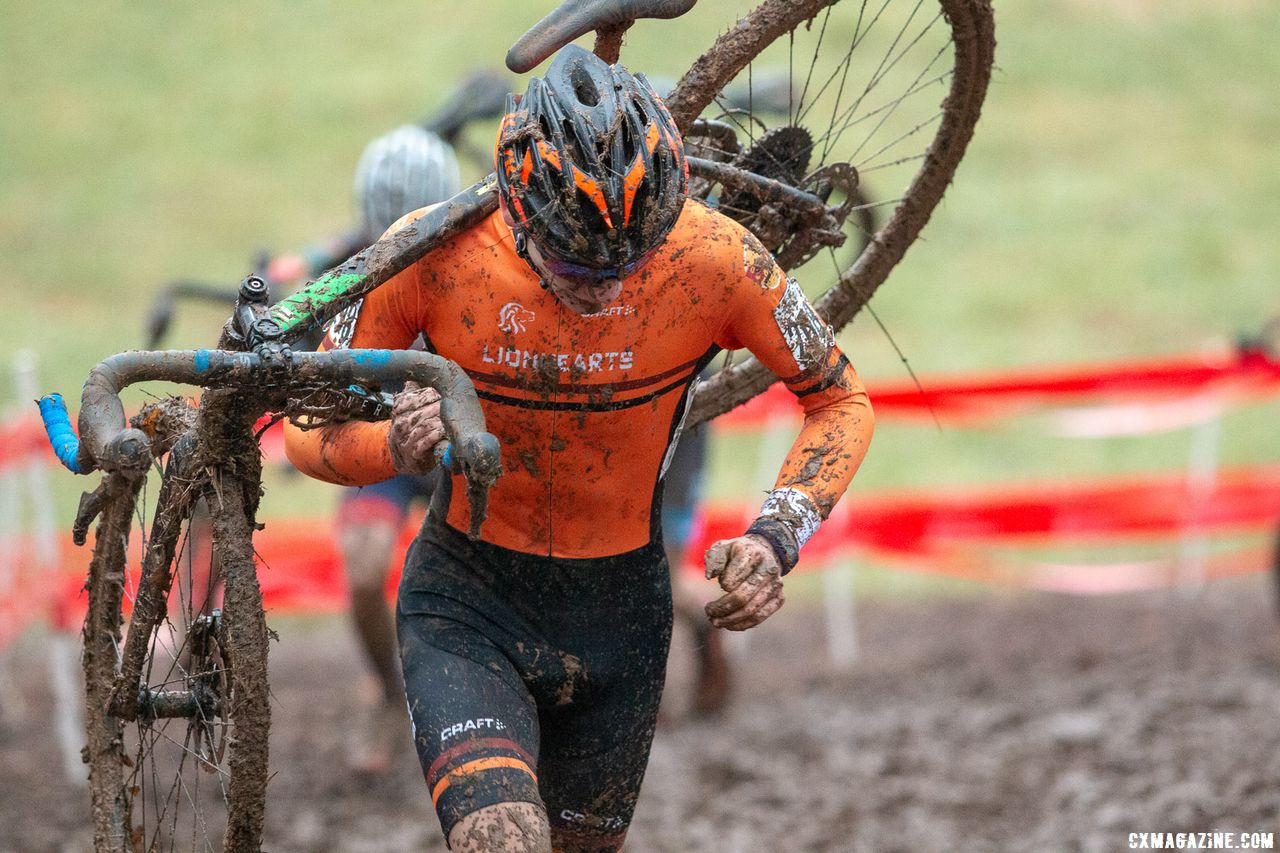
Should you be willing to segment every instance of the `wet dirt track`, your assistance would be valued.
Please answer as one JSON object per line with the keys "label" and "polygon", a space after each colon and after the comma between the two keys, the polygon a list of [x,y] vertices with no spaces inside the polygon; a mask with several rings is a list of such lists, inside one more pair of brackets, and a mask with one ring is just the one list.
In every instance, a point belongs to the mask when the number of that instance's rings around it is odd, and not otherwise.
{"label": "wet dirt track", "polygon": [[[634,851],[1122,850],[1131,831],[1280,831],[1280,632],[1266,578],[1221,583],[1195,599],[1163,594],[1091,600],[1045,595],[994,594],[967,600],[863,603],[859,611],[863,658],[854,673],[838,676],[825,668],[819,614],[789,607],[753,638],[740,668],[745,678],[736,707],[723,723],[668,723],[659,733],[628,849]],[[335,620],[274,620],[283,639],[272,648],[273,724],[268,851],[444,850],[408,741],[393,778],[369,783],[344,770],[344,735],[357,710],[357,672],[345,625]],[[0,851],[88,850],[85,795],[63,783],[48,719],[49,701],[38,638],[28,637],[9,661],[8,716],[0,729]],[[676,713],[688,675],[678,658],[671,693]]]}

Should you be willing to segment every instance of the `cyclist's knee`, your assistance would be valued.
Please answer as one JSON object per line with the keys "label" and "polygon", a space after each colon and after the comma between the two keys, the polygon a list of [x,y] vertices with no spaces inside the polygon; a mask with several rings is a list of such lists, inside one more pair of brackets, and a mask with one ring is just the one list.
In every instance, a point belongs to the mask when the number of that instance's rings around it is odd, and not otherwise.
{"label": "cyclist's knee", "polygon": [[340,541],[349,585],[354,592],[370,589],[380,592],[385,581],[392,552],[398,532],[397,526],[385,521],[360,521],[344,523],[340,532]]}
{"label": "cyclist's knee", "polygon": [[449,848],[456,853],[548,853],[552,850],[550,832],[545,811],[539,805],[523,802],[506,802],[484,807],[460,819],[449,832]]}

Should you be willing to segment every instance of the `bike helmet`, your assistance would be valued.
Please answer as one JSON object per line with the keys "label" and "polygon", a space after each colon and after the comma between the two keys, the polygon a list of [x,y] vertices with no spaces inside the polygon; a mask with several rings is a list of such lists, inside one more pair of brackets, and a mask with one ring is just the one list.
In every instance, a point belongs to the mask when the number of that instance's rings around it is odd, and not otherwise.
{"label": "bike helmet", "polygon": [[355,197],[362,228],[370,240],[377,239],[398,219],[411,211],[453,196],[461,189],[459,167],[452,147],[434,134],[414,125],[404,125],[368,143],[357,164],[354,183]]}
{"label": "bike helmet", "polygon": [[498,133],[495,157],[500,199],[517,233],[533,241],[544,256],[604,271],[634,265],[661,244],[676,223],[687,195],[688,175],[682,140],[663,102],[643,75],[633,75],[620,65],[610,65],[581,47],[570,45],[559,51],[543,79],[532,78],[522,99],[510,96]]}

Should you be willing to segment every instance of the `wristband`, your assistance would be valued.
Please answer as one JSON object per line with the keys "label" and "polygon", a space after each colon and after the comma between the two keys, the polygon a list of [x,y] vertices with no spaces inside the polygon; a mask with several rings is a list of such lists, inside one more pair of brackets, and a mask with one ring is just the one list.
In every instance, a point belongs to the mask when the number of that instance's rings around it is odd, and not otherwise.
{"label": "wristband", "polygon": [[747,532],[760,536],[770,543],[779,559],[784,575],[798,562],[799,551],[821,525],[821,515],[816,505],[808,495],[796,488],[782,488],[773,490],[762,505],[760,513]]}
{"label": "wristband", "polygon": [[799,549],[793,533],[786,524],[776,519],[757,518],[746,531],[746,535],[756,535],[768,542],[779,562],[782,577],[787,575],[798,561]]}

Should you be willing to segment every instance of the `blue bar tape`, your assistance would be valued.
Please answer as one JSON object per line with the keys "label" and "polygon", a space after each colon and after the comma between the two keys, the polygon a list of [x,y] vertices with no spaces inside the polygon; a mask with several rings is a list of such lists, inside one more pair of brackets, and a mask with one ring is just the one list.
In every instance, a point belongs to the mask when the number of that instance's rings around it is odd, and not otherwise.
{"label": "blue bar tape", "polygon": [[355,363],[359,365],[368,365],[377,367],[386,365],[391,361],[393,354],[392,350],[380,349],[374,349],[370,350],[352,350],[352,358]]}
{"label": "blue bar tape", "polygon": [[441,463],[446,470],[452,472],[453,470],[453,442],[447,443],[443,454],[441,458]]}
{"label": "blue bar tape", "polygon": [[58,459],[70,471],[77,474],[83,473],[77,461],[80,442],[72,428],[64,400],[60,394],[55,393],[42,396],[37,402],[48,439]]}

